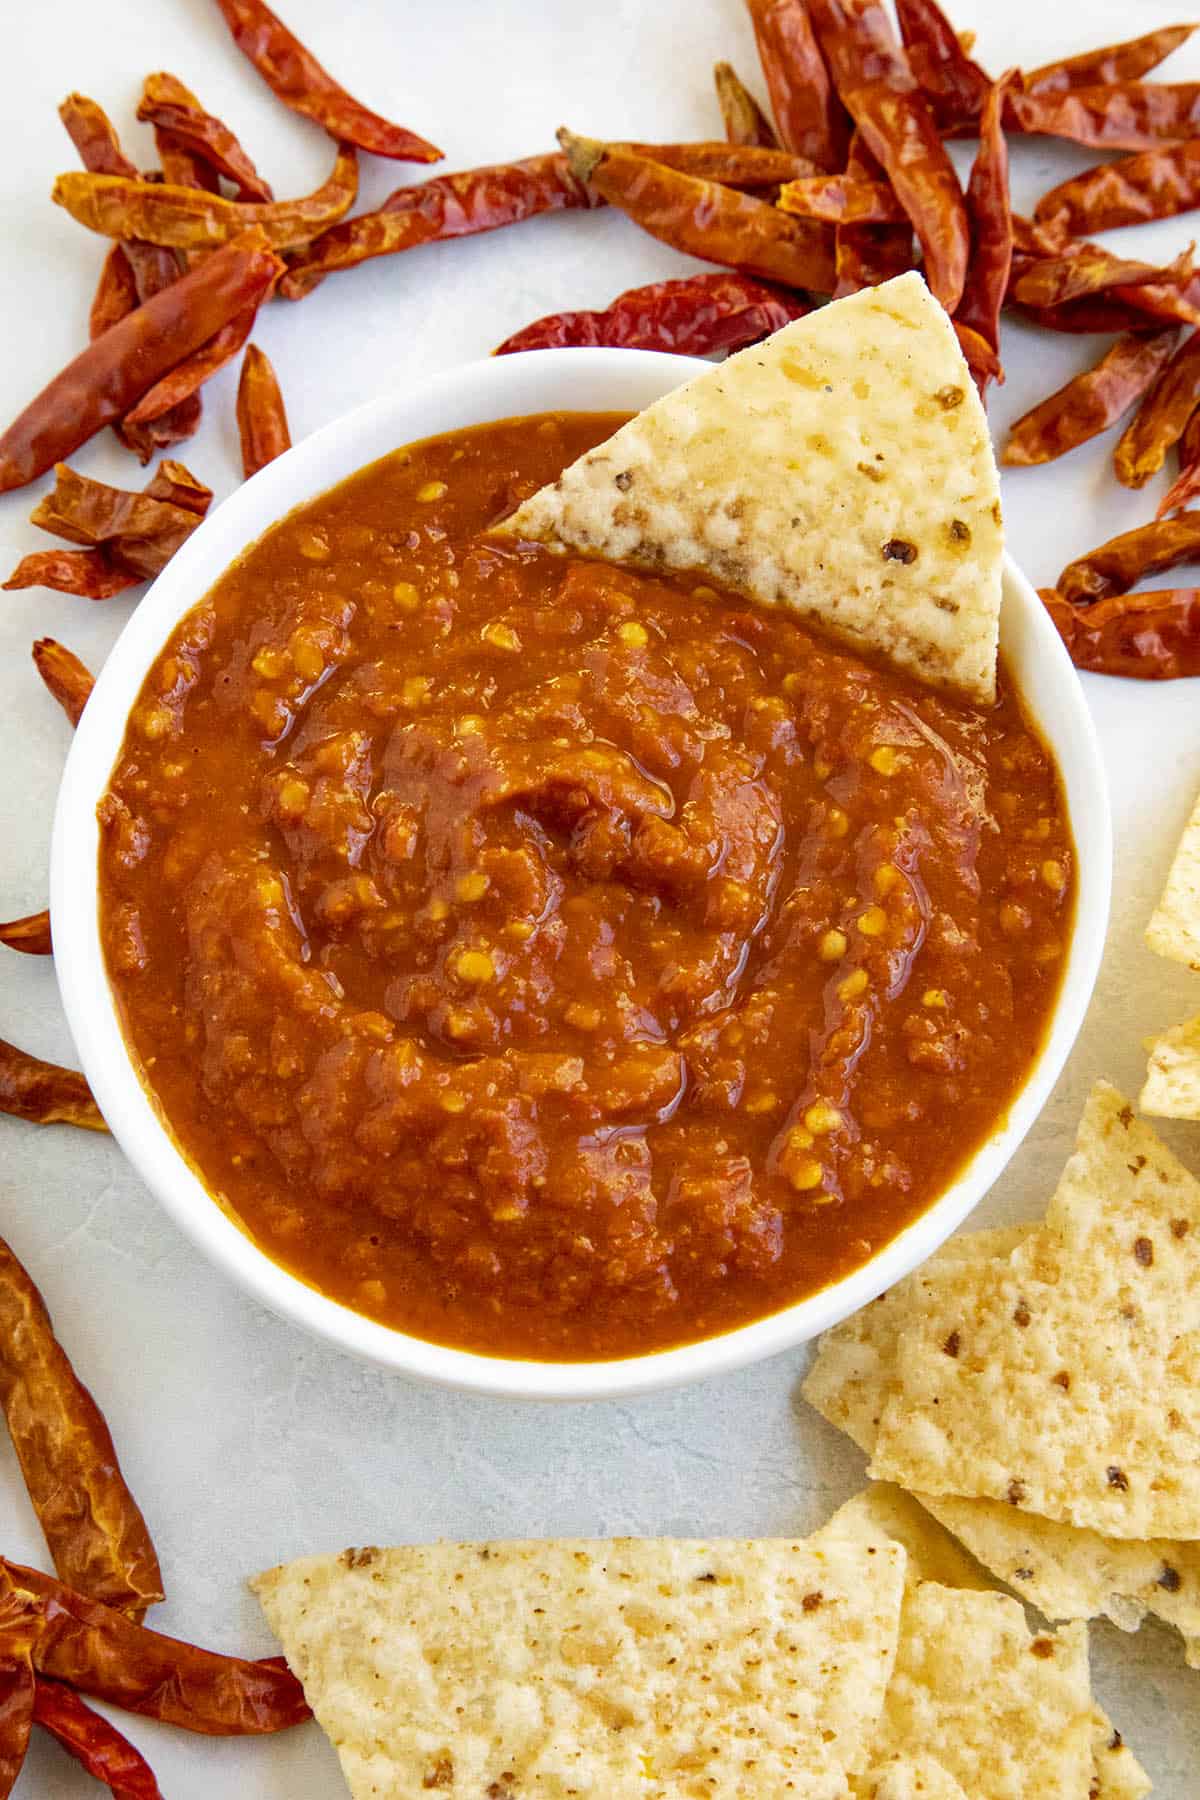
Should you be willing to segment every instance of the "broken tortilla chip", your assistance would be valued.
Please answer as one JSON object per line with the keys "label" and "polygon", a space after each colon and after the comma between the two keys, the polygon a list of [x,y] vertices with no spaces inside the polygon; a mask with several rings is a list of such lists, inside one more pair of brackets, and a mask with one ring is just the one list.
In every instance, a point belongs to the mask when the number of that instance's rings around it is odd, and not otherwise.
{"label": "broken tortilla chip", "polygon": [[988,1498],[1116,1538],[1200,1538],[1200,1186],[1113,1088],[1100,1082],[1088,1101],[1075,1145],[1044,1223],[1002,1262],[959,1274],[954,1293],[920,1307],[899,1342],[894,1387],[882,1406],[870,1472],[920,1493]]}
{"label": "broken tortilla chip", "polygon": [[932,683],[986,703],[994,700],[1003,551],[998,479],[986,418],[950,322],[918,274],[908,273],[813,312],[666,395],[576,462],[496,529],[500,533],[644,567],[700,571],[761,603],[781,605],[846,641]]}
{"label": "broken tortilla chip", "polygon": [[355,1799],[436,1789],[450,1800],[476,1800],[488,1793],[554,1798],[573,1791],[619,1800],[677,1800],[689,1794],[731,1800],[750,1791],[767,1800],[802,1794],[816,1800],[846,1796],[848,1772],[864,1767],[895,1657],[904,1567],[904,1549],[887,1539],[850,1541],[827,1530],[808,1540],[714,1541],[640,1540],[472,1544],[355,1551],[304,1560],[267,1572],[251,1585],[335,1748]]}
{"label": "broken tortilla chip", "polygon": [[1146,941],[1149,948],[1161,956],[1184,963],[1200,973],[1200,799],[1198,799],[1181,837],[1161,898],[1146,930]]}
{"label": "broken tortilla chip", "polygon": [[1156,1116],[1192,1120],[1200,1120],[1200,1017],[1196,1017],[1166,1031],[1150,1042],[1147,1075],[1139,1100],[1140,1111]]}

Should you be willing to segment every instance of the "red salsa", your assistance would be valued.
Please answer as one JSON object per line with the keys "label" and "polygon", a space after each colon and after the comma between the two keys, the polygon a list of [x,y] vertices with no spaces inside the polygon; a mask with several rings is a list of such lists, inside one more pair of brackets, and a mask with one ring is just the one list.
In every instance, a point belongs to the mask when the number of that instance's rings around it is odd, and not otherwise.
{"label": "red salsa", "polygon": [[488,539],[485,529],[621,422],[610,415],[546,415],[457,432],[390,455],[276,525],[237,561],[175,631],[144,683],[101,812],[100,896],[104,944],[128,1039],[172,1133],[211,1191],[269,1255],[327,1294],[413,1335],[494,1354],[556,1360],[626,1356],[709,1336],[773,1312],[858,1266],[933,1201],[1003,1117],[1042,1045],[1073,921],[1073,852],[1058,774],[1007,678],[991,710],[958,702],[693,577],[659,576]]}

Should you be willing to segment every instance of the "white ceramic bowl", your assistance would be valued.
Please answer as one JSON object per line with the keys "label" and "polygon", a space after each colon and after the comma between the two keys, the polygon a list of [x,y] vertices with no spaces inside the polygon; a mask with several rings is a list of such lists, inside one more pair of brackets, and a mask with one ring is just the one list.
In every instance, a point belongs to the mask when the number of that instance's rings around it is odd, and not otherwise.
{"label": "white ceramic bowl", "polygon": [[344,1349],[404,1373],[462,1389],[513,1397],[574,1399],[635,1394],[713,1375],[798,1345],[850,1314],[923,1261],[959,1226],[997,1178],[1042,1108],[1074,1042],[1094,984],[1106,930],[1110,894],[1111,830],[1104,775],[1096,737],[1074,670],[1035,592],[1010,560],[1005,565],[1002,648],[1064,776],[1080,870],[1077,915],[1065,976],[1048,1039],[1017,1100],[953,1185],[917,1220],[852,1275],[772,1316],[709,1340],[632,1359],[594,1363],[551,1364],[486,1357],[421,1341],[381,1325],[320,1294],[268,1258],[214,1201],[178,1150],[141,1084],[124,1041],[104,967],[97,919],[97,807],[120,749],[128,714],[153,659],[181,617],[206,593],[236,555],[282,516],[398,446],[448,430],[546,410],[638,410],[708,366],[693,359],[623,350],[588,349],[539,352],[477,362],[367,404],[310,437],[254,477],[208,516],[142,600],[104,666],[75,736],[58,801],[52,851],[51,890],[55,961],[66,1012],[85,1073],[115,1137],[159,1201],[205,1254],[266,1306]]}

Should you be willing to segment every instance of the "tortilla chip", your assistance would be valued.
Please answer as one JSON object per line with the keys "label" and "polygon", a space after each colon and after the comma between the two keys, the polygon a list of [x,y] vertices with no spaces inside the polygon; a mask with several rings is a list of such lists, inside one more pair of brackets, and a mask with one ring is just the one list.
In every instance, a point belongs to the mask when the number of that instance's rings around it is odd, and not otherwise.
{"label": "tortilla chip", "polygon": [[1003,550],[998,478],[985,415],[947,316],[914,272],[812,312],[662,398],[521,506],[499,532],[645,567],[699,571],[762,603],[783,605],[861,650],[878,652],[900,668],[985,703],[994,699]]}
{"label": "tortilla chip", "polygon": [[1150,1042],[1147,1077],[1138,1105],[1142,1111],[1157,1116],[1194,1120],[1200,1119],[1200,1016],[1170,1029]]}
{"label": "tortilla chip", "polygon": [[[1042,1517],[1002,1501],[920,1493],[913,1496],[887,1482],[875,1482],[834,1516],[844,1530],[860,1514],[906,1546],[910,1576],[961,1586],[979,1586],[983,1568],[1051,1620],[1106,1618],[1122,1630],[1135,1631],[1149,1612],[1183,1632],[1188,1664],[1200,1667],[1200,1543],[1163,1539],[1118,1539]],[[962,1271],[1005,1258],[1031,1234],[1030,1227],[965,1234],[948,1242],[926,1265],[855,1316],[824,1335],[802,1391],[823,1416],[846,1431],[869,1456],[874,1451],[879,1418],[888,1395],[898,1389],[897,1360],[900,1338],[923,1304],[942,1306],[958,1297],[957,1277]]]}
{"label": "tortilla chip", "polygon": [[1006,1261],[959,1273],[954,1293],[919,1299],[899,1344],[895,1383],[881,1410],[871,1473],[923,1494],[991,1498],[1115,1538],[1200,1538],[1200,1186],[1111,1087],[1095,1087],[1043,1229],[1031,1234]]}
{"label": "tortilla chip", "polygon": [[252,1584],[340,1760],[355,1800],[410,1799],[431,1788],[453,1800],[563,1800],[572,1793],[622,1800],[732,1800],[749,1792],[768,1800],[834,1800],[847,1794],[846,1771],[864,1767],[895,1656],[905,1554],[897,1543],[845,1539],[827,1530],[806,1541],[627,1540],[432,1546],[358,1551],[302,1560],[265,1573]]}
{"label": "tortilla chip", "polygon": [[1146,930],[1146,943],[1151,950],[1164,957],[1181,962],[1200,972],[1200,799],[1198,799],[1180,840],[1162,896]]}
{"label": "tortilla chip", "polygon": [[1054,1796],[1056,1800],[1088,1800],[1093,1778],[1093,1720],[1086,1627],[1077,1623],[1032,1635],[1019,1602],[1002,1594],[963,1590],[923,1581],[905,1595],[895,1668],[888,1688],[876,1744],[876,1766],[911,1755],[915,1746],[974,1800],[1030,1800],[1031,1796]]}
{"label": "tortilla chip", "polygon": [[1140,1800],[1152,1790],[1153,1783],[1108,1717],[1099,1707],[1093,1707],[1092,1746],[1094,1782],[1089,1800]]}

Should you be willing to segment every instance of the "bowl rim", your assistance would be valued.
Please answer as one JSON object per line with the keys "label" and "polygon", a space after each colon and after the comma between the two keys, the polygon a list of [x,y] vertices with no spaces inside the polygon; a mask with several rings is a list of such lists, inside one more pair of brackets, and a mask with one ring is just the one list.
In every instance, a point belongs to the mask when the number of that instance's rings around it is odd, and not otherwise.
{"label": "bowl rim", "polygon": [[[421,1340],[360,1315],[272,1261],[210,1194],[172,1139],[138,1074],[125,1041],[102,955],[96,899],[97,801],[105,791],[140,684],[170,632],[237,555],[275,522],[394,448],[473,423],[550,410],[635,410],[713,365],[695,358],[617,348],[536,351],[468,363],[433,376],[413,389],[371,399],[300,442],[214,508],[137,605],[102,669],[69,751],[55,812],[51,856],[51,910],[56,972],[69,1027],[83,1068],[115,1140],[165,1211],[210,1260],[266,1307],[342,1350],[405,1375],[454,1389],[515,1399],[584,1399],[629,1397],[724,1373],[797,1347],[859,1309],[926,1259],[964,1221],[998,1177],[1045,1104],[1078,1034],[1095,983],[1108,924],[1112,852],[1111,821],[1100,743],[1078,679],[1057,633],[1029,581],[1005,552],[1002,635],[1016,633],[1022,666],[1022,693],[1056,759],[1067,795],[1076,852],[1078,892],[1068,957],[1049,1030],[1024,1085],[992,1133],[940,1197],[868,1261],[830,1286],[761,1319],[696,1343],[605,1362],[539,1362],[491,1356]],[[1036,706],[1023,676],[1034,669],[1042,700]],[[1048,697],[1058,710],[1054,732],[1042,714]]]}

